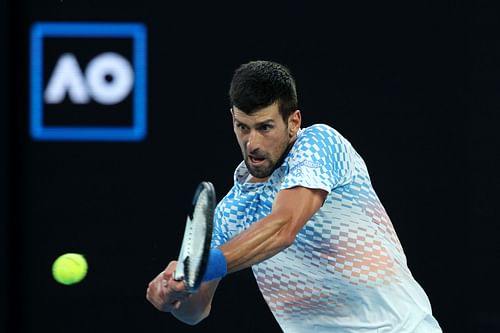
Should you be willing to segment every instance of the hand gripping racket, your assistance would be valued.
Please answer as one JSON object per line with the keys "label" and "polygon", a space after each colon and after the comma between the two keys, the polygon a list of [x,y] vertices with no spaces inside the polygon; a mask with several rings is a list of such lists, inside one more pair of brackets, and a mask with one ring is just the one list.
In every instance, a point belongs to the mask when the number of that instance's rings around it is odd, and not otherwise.
{"label": "hand gripping racket", "polygon": [[207,181],[202,181],[197,188],[192,203],[192,208],[190,213],[187,218],[184,234],[176,269],[174,273],[174,280],[184,280],[186,288],[189,292],[196,292],[199,288],[207,265],[212,235],[212,227],[214,214],[216,203],[216,196],[213,184]]}

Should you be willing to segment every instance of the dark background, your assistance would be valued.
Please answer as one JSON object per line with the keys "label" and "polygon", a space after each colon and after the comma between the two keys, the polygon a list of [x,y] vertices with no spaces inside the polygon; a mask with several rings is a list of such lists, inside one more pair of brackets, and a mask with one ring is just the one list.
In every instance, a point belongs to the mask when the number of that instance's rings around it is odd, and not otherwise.
{"label": "dark background", "polygon": [[[232,133],[227,93],[232,71],[241,63],[257,59],[275,60],[288,66],[296,77],[304,127],[317,122],[329,123],[347,137],[366,160],[376,190],[391,217],[407,255],[409,267],[430,298],[435,315],[445,332],[500,332],[500,312],[497,267],[500,256],[498,214],[500,151],[500,6],[494,1],[464,1],[344,2],[326,5],[310,1],[191,1],[181,2],[92,0],[14,1],[0,0],[0,252],[0,332],[190,332],[223,331],[233,332],[280,331],[260,294],[249,270],[230,275],[222,282],[215,298],[211,316],[198,326],[189,327],[154,309],[145,299],[146,286],[178,252],[188,206],[194,189],[201,179],[213,181],[220,199],[231,186],[232,174],[241,157]],[[29,135],[29,28],[34,21],[90,21],[143,22],[148,30],[148,134],[142,142],[34,142]],[[72,286],[59,285],[51,277],[52,260],[64,252],[82,252],[89,261],[89,274],[82,283]]]}

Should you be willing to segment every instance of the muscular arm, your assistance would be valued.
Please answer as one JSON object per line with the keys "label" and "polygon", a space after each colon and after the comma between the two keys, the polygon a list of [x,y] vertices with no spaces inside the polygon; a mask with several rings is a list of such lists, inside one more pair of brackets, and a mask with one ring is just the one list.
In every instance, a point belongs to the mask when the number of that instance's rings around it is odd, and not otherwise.
{"label": "muscular arm", "polygon": [[283,190],[278,193],[275,199],[271,213],[220,247],[227,261],[227,269],[228,273],[234,272],[251,266],[275,255],[292,244],[297,234],[314,213],[320,208],[326,198],[327,192],[323,190],[318,190],[301,187],[294,187],[294,188]]}
{"label": "muscular arm", "polygon": [[[271,257],[292,244],[297,234],[314,213],[320,208],[326,198],[327,192],[320,190],[315,190],[302,187],[297,187],[280,191],[276,197],[270,214],[254,224],[249,228],[220,247],[226,259],[228,274],[251,266]],[[167,268],[151,281],[147,290],[147,299],[160,311],[169,312],[182,322],[192,325],[196,324],[208,316],[215,291],[220,280],[214,280],[203,284],[198,292],[194,294],[187,293],[183,282],[174,280],[172,276],[176,266],[176,262],[172,261]]]}

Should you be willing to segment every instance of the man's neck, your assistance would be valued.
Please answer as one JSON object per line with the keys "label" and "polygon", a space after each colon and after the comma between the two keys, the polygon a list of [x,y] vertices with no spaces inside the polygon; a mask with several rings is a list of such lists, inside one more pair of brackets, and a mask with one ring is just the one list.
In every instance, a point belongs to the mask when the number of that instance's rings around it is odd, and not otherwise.
{"label": "man's neck", "polygon": [[258,178],[251,175],[249,175],[249,177],[247,179],[247,183],[259,183],[266,182],[269,178],[269,176],[264,178]]}

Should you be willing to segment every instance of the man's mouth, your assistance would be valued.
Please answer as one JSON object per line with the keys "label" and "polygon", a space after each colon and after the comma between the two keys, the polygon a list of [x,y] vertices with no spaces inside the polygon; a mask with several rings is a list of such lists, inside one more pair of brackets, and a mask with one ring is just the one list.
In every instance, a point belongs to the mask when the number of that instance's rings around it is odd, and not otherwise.
{"label": "man's mouth", "polygon": [[265,158],[256,156],[249,155],[248,157],[249,161],[252,165],[258,165],[262,164],[265,160]]}

